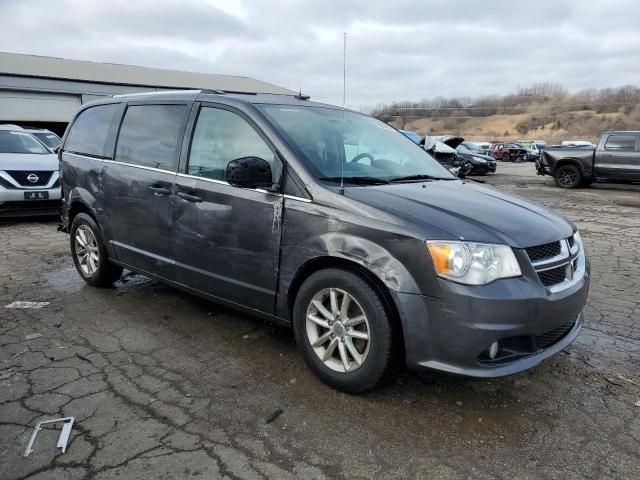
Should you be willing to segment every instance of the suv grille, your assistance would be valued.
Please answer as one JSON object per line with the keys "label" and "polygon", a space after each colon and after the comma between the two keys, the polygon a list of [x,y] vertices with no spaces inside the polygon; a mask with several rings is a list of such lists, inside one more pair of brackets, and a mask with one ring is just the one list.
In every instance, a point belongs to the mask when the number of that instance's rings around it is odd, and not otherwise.
{"label": "suv grille", "polygon": [[547,244],[531,247],[525,249],[531,261],[534,262],[542,260],[548,258],[554,257],[560,254],[561,250],[560,242],[553,242]]}
{"label": "suv grille", "polygon": [[537,349],[545,349],[550,347],[559,341],[569,333],[574,326],[575,322],[576,321],[572,321],[555,329],[547,332],[540,335],[536,335],[534,339]]}
{"label": "suv grille", "polygon": [[[10,176],[22,186],[42,186],[47,185],[53,173],[52,171],[6,171]],[[28,180],[29,175],[35,175],[38,179],[34,182]]]}

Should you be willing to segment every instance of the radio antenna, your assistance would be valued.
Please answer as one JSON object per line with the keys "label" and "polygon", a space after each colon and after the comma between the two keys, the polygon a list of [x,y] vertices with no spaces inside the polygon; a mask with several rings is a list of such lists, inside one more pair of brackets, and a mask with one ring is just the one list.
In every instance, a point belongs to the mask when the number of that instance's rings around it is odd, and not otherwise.
{"label": "radio antenna", "polygon": [[343,41],[343,100],[342,105],[344,109],[346,102],[346,50],[347,38],[347,34],[345,31]]}
{"label": "radio antenna", "polygon": [[[346,101],[346,50],[347,34],[348,33],[344,32],[343,37],[343,97],[342,106],[344,110]],[[344,164],[346,161],[346,153],[343,153],[343,157],[341,163],[341,176],[339,192],[340,195],[344,195]],[[344,145],[344,129],[345,115],[343,109],[342,114],[342,141]]]}

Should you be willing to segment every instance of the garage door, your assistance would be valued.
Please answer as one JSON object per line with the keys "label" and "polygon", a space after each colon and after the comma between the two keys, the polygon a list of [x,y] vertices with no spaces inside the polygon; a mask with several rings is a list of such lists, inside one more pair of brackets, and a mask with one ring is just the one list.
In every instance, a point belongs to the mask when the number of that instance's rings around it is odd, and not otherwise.
{"label": "garage door", "polygon": [[80,97],[73,95],[42,93],[19,91],[6,91],[0,91],[0,121],[31,121],[54,122],[69,122],[81,104]]}

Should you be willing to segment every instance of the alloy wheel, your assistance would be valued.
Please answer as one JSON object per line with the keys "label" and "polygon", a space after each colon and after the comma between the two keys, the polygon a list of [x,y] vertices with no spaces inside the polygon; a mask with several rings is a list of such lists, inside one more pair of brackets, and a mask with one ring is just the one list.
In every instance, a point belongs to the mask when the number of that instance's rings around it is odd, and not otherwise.
{"label": "alloy wheel", "polygon": [[561,185],[566,186],[570,186],[574,184],[576,180],[577,176],[573,169],[567,168],[562,168],[558,173],[558,180]]}
{"label": "alloy wheel", "polygon": [[307,338],[316,354],[325,366],[335,371],[344,373],[356,370],[363,365],[369,352],[370,340],[370,331],[367,317],[363,309],[354,297],[346,291],[335,288],[326,288],[315,294],[307,308],[306,317],[306,326]]}
{"label": "alloy wheel", "polygon": [[88,225],[81,225],[76,229],[74,245],[74,252],[79,265],[83,273],[89,276],[91,276],[95,274],[99,267],[100,258],[96,235]]}

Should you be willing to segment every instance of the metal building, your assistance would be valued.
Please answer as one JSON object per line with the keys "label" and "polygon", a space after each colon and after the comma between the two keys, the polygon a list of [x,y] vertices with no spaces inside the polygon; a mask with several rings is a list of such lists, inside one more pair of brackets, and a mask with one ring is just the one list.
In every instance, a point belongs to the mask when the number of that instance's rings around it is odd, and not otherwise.
{"label": "metal building", "polygon": [[78,107],[82,104],[100,97],[118,94],[176,89],[211,89],[238,92],[272,93],[292,95],[293,91],[248,77],[199,73],[125,65],[0,52],[0,123],[10,123],[48,128],[61,135]]}

